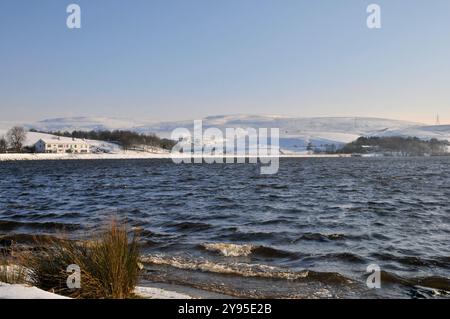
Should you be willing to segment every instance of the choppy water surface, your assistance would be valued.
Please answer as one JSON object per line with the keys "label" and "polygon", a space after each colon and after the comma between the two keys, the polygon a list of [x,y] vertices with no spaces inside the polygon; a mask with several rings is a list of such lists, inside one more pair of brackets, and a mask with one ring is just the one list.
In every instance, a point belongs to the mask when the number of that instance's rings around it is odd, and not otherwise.
{"label": "choppy water surface", "polygon": [[[251,164],[222,165],[174,164],[169,160],[111,160],[11,162],[0,163],[0,235],[14,235],[21,240],[31,234],[67,232],[75,237],[85,234],[86,230],[97,227],[111,216],[127,217],[132,226],[140,227],[146,266],[144,278],[151,281],[191,287],[242,297],[344,298],[375,297],[450,297],[450,157],[435,158],[365,159],[361,158],[309,159],[281,159],[279,174],[271,176],[259,175],[259,166]],[[366,288],[366,266],[377,263],[382,269],[382,288],[374,290]]]}

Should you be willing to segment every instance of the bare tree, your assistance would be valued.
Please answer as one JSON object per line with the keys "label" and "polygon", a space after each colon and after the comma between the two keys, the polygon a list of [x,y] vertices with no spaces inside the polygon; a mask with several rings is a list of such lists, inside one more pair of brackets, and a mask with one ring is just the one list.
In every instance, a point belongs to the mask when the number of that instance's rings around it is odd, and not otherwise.
{"label": "bare tree", "polygon": [[6,153],[7,149],[7,143],[6,139],[2,136],[1,138],[0,136],[0,153]]}
{"label": "bare tree", "polygon": [[14,152],[19,152],[21,151],[26,138],[26,132],[24,128],[23,127],[15,126],[7,132],[7,142]]}

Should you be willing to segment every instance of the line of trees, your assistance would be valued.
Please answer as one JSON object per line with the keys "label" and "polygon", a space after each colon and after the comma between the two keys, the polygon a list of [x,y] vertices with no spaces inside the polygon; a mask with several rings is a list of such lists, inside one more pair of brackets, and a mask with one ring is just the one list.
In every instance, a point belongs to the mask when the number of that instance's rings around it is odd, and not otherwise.
{"label": "line of trees", "polygon": [[439,140],[434,138],[429,140],[422,140],[416,137],[405,137],[393,136],[391,137],[359,137],[357,140],[346,145],[338,152],[343,153],[357,154],[378,153],[382,153],[390,155],[411,156],[438,155],[443,155],[448,154],[448,148],[450,144],[447,140]]}
{"label": "line of trees", "polygon": [[[41,132],[63,137],[97,140],[110,142],[118,144],[124,149],[127,150],[144,146],[147,147],[156,147],[171,150],[175,144],[175,142],[171,140],[158,137],[154,134],[141,134],[127,130],[115,130],[111,131],[107,130],[91,131],[86,131],[77,130],[70,132],[67,131],[63,132],[59,131],[55,132]],[[38,132],[32,129],[31,131]]]}
{"label": "line of trees", "polygon": [[0,153],[11,152],[18,153],[22,152],[23,148],[26,138],[26,130],[22,127],[16,126],[7,131],[6,137],[2,136],[0,138]]}

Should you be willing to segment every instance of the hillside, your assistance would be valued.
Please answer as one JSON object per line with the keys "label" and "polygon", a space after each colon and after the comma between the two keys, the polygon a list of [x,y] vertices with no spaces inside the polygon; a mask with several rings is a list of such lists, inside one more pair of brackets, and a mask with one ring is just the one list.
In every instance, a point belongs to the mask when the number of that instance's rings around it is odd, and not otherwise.
{"label": "hillside", "polygon": [[[344,117],[328,117],[302,118],[275,116],[241,115],[222,115],[203,118],[204,129],[211,127],[217,127],[223,131],[227,128],[244,128],[248,127],[257,128],[269,128],[276,127],[280,128],[280,146],[283,154],[291,154],[306,153],[306,146],[310,143],[316,147],[322,149],[333,145],[338,148],[357,139],[362,136],[371,137],[369,136],[387,137],[391,136],[416,137],[426,140],[433,138],[441,140],[450,140],[450,125],[428,126],[420,123],[378,118]],[[168,138],[174,129],[182,127],[192,130],[193,126],[193,120],[165,122],[138,121],[105,117],[74,117],[70,118],[60,118],[48,119],[34,123],[22,124],[29,129],[33,128],[40,131],[107,130],[128,130],[147,134],[154,133],[163,138]],[[0,135],[5,134],[6,130],[17,123],[0,122]],[[106,150],[110,148],[114,152],[114,146],[101,143]]]}
{"label": "hillside", "polygon": [[61,118],[47,119],[33,123],[25,124],[24,126],[29,129],[34,128],[40,131],[67,131],[80,130],[84,131],[97,130],[109,130],[132,129],[139,126],[144,125],[144,123],[127,119],[122,119],[106,117],[68,117],[66,118]]}
{"label": "hillside", "polygon": [[[408,129],[412,129],[416,133],[421,133],[422,124],[396,120],[373,118],[334,117],[300,118],[275,116],[241,115],[226,115],[222,116],[211,116],[203,119],[204,129],[211,127],[217,127],[223,131],[227,128],[280,128],[280,147],[285,154],[304,152],[309,142],[316,147],[326,147],[326,145],[333,145],[340,147],[362,136],[375,136],[389,132],[404,132]],[[174,129],[182,127],[192,130],[193,126],[193,120],[185,121],[161,122],[157,123],[146,121],[136,121],[102,117],[77,117],[73,118],[62,118],[50,119],[25,125],[28,128],[32,128],[44,131],[102,130],[127,129],[146,134],[153,133],[161,137],[169,137]]]}
{"label": "hillside", "polygon": [[428,140],[433,138],[441,140],[450,140],[450,125],[435,125],[433,126],[420,126],[408,127],[401,129],[392,129],[392,128],[370,135],[373,136],[385,137],[392,136],[408,137],[410,136]]}

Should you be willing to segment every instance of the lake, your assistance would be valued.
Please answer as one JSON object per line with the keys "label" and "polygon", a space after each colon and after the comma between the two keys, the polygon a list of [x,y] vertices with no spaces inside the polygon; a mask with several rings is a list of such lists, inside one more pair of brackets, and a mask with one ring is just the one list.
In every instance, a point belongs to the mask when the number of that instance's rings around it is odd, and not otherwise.
{"label": "lake", "polygon": [[[279,172],[275,175],[260,175],[259,164],[175,164],[170,160],[89,160],[0,162],[0,235],[15,236],[18,240],[28,241],[31,235],[64,233],[74,238],[81,238],[114,217],[126,218],[130,226],[140,230],[145,266],[143,281],[187,287],[239,297],[345,298],[438,298],[450,296],[450,157],[428,158],[281,158]],[[366,286],[367,268],[372,263],[381,268],[381,289],[371,289]]]}

